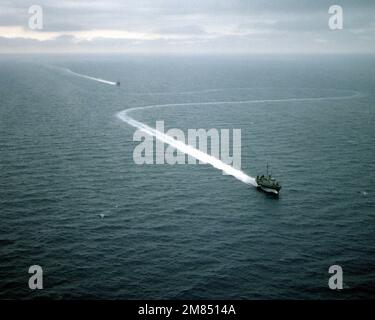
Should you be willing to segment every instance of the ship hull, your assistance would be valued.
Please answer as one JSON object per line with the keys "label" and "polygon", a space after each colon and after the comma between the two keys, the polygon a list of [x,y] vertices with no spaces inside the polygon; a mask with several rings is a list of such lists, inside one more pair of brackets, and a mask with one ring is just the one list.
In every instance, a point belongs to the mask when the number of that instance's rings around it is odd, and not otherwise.
{"label": "ship hull", "polygon": [[258,190],[264,191],[264,192],[273,194],[277,195],[279,194],[279,190],[271,188],[263,187],[265,186],[258,185]]}

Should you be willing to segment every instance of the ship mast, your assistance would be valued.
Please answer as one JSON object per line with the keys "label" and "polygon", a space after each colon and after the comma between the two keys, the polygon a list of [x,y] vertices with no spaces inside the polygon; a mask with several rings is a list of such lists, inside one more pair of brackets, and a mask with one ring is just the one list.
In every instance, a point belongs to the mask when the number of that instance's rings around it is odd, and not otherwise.
{"label": "ship mast", "polygon": [[269,166],[267,161],[267,177],[269,175],[268,172],[268,168]]}

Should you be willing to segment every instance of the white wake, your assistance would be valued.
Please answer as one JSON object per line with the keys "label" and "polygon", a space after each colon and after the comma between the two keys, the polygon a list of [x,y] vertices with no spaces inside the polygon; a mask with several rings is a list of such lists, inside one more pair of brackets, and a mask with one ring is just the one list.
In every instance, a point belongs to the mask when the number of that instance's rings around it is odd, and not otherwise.
{"label": "white wake", "polygon": [[[127,109],[117,113],[117,117],[128,124],[144,132],[149,135],[154,137],[160,141],[169,145],[184,153],[189,155],[200,161],[211,165],[215,168],[224,172],[249,185],[257,186],[255,178],[248,175],[242,171],[233,167],[214,157],[178,140],[143,123],[136,120],[129,115],[130,112],[137,110],[157,108],[167,107],[203,105],[247,104],[264,103],[293,102],[298,101],[302,102],[307,101],[315,101],[336,100],[347,99],[362,96],[359,92],[353,91],[351,95],[345,96],[318,97],[298,98],[274,99],[245,100],[241,101],[228,101],[206,102],[187,103],[167,104],[162,104],[145,106]],[[96,78],[74,72],[69,69],[65,69],[70,73],[80,77],[92,80],[111,85],[116,85],[116,83],[98,78]]]}
{"label": "white wake", "polygon": [[361,96],[358,92],[354,92],[352,95],[348,96],[325,97],[311,98],[298,98],[276,99],[249,100],[237,101],[200,102],[196,103],[187,103],[167,104],[151,105],[127,109],[117,113],[117,117],[123,121],[136,128],[141,130],[147,134],[153,136],[161,142],[169,144],[178,150],[195,158],[209,164],[218,169],[223,171],[228,174],[245,183],[257,186],[255,178],[248,175],[242,171],[234,168],[218,159],[195,148],[180,141],[176,140],[172,137],[132,118],[129,114],[130,112],[138,110],[156,108],[178,106],[210,105],[237,104],[271,103],[294,101],[330,100],[345,99]]}
{"label": "white wake", "polygon": [[106,80],[103,79],[90,76],[78,73],[75,72],[67,68],[64,69],[64,70],[70,73],[79,77],[95,81],[106,84],[111,85],[116,85],[116,82],[114,82]]}
{"label": "white wake", "polygon": [[218,169],[228,174],[245,183],[257,186],[254,178],[249,176],[242,171],[234,168],[231,166],[214,157],[180,141],[175,139],[172,137],[132,118],[127,114],[130,110],[130,109],[119,112],[117,115],[120,119],[134,127],[141,130],[147,134],[153,136],[157,139],[162,142],[170,145],[180,151],[191,156],[200,161],[209,164]]}

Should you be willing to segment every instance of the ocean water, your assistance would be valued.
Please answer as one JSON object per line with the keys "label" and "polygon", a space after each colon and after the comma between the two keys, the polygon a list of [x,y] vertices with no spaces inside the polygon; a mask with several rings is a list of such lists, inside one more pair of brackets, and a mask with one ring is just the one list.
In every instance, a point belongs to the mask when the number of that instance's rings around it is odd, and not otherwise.
{"label": "ocean water", "polygon": [[[375,56],[272,56],[230,57],[77,56],[55,56],[0,56],[0,298],[52,298],[157,299],[354,299],[375,297],[375,145]],[[172,104],[167,107],[134,110],[131,114],[134,119],[154,128],[156,120],[164,120],[166,128],[179,128],[187,132],[188,128],[238,128],[242,130],[242,170],[251,176],[264,173],[266,162],[283,187],[278,198],[272,197],[208,165],[135,165],[133,157],[135,129],[115,116],[121,110],[157,104]],[[328,288],[328,268],[335,263],[343,268],[345,290],[333,291]],[[28,267],[36,264],[42,266],[44,273],[44,290],[31,291],[28,287]],[[121,83],[120,87],[78,76],[74,73]]]}

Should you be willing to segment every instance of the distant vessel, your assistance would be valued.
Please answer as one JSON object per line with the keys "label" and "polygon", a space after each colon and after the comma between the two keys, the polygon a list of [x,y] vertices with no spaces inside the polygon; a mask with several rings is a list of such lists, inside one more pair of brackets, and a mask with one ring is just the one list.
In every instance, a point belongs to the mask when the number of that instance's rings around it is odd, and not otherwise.
{"label": "distant vessel", "polygon": [[279,192],[281,189],[281,185],[276,180],[276,179],[271,176],[268,172],[268,162],[267,164],[267,174],[265,175],[257,176],[256,178],[257,188],[269,193],[279,194]]}
{"label": "distant vessel", "polygon": [[117,81],[116,84],[116,86],[120,86],[121,82],[120,84],[120,81]]}

